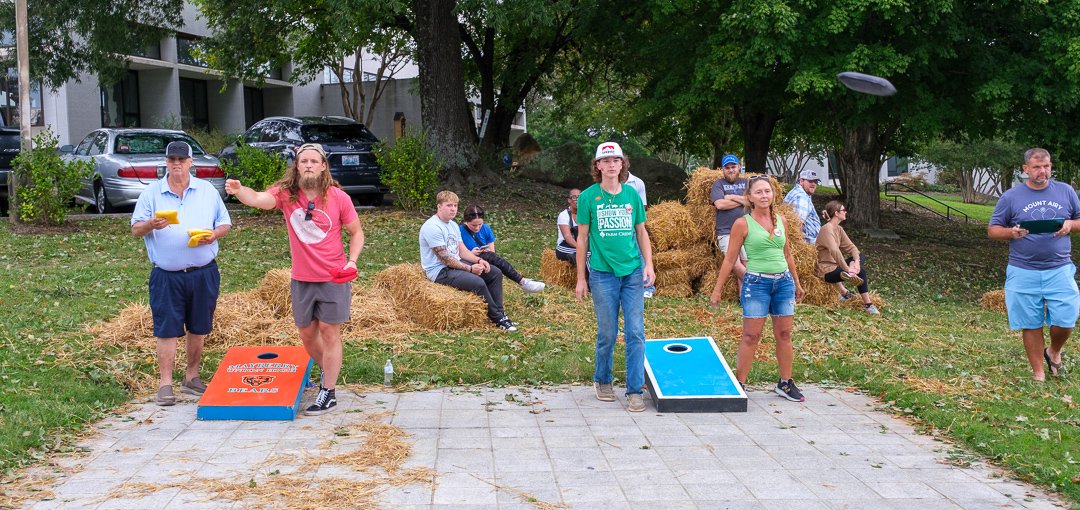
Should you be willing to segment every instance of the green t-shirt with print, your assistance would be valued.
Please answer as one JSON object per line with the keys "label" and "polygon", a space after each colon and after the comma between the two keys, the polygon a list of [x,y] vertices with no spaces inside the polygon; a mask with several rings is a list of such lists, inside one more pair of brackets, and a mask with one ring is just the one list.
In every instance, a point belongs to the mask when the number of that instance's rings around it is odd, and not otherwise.
{"label": "green t-shirt with print", "polygon": [[646,215],[638,193],[631,187],[623,184],[620,192],[613,195],[601,189],[597,182],[582,192],[578,199],[577,224],[589,226],[589,250],[591,254],[589,261],[590,268],[600,271],[611,273],[619,277],[628,275],[642,265],[636,234],[635,226],[646,221]]}

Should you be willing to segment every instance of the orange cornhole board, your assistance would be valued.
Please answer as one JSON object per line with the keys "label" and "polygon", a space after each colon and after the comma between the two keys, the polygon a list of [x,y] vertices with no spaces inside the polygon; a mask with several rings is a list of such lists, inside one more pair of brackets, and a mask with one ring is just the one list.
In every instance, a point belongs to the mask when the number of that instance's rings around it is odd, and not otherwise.
{"label": "orange cornhole board", "polygon": [[199,402],[196,418],[204,420],[293,420],[298,410],[305,383],[309,377],[312,361],[302,346],[242,346],[229,349]]}

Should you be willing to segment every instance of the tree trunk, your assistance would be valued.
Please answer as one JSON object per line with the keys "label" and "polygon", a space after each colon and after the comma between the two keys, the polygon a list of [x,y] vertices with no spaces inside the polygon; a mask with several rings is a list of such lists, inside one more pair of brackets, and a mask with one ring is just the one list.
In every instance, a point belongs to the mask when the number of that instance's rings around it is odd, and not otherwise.
{"label": "tree trunk", "polygon": [[736,109],[736,117],[742,130],[745,152],[744,171],[762,173],[767,173],[767,158],[772,134],[779,117],[779,112],[775,110],[759,110],[752,106]]}
{"label": "tree trunk", "polygon": [[470,121],[471,117],[465,93],[464,76],[460,50],[462,42],[454,9],[456,0],[414,0],[416,53],[418,65],[423,125],[428,132],[428,141],[443,166],[439,178],[448,188],[463,189],[468,175],[477,161],[476,135]]}
{"label": "tree trunk", "polygon": [[880,184],[879,179],[880,167],[884,163],[885,144],[888,137],[878,132],[878,125],[839,128],[843,146],[837,151],[838,171],[846,197],[846,206],[848,213],[846,225],[857,228],[876,227],[880,226]]}
{"label": "tree trunk", "polygon": [[979,169],[972,168],[965,172],[961,172],[959,182],[962,199],[964,203],[975,203],[975,192],[974,188],[975,176]]}

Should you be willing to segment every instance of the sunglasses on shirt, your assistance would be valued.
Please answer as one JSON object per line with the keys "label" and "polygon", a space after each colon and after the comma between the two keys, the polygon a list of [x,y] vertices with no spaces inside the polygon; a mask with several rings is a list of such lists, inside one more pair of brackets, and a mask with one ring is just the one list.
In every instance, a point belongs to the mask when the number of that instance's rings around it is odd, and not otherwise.
{"label": "sunglasses on shirt", "polygon": [[315,208],[315,204],[313,201],[309,201],[307,205],[305,217],[305,221],[310,221],[312,218],[312,214]]}

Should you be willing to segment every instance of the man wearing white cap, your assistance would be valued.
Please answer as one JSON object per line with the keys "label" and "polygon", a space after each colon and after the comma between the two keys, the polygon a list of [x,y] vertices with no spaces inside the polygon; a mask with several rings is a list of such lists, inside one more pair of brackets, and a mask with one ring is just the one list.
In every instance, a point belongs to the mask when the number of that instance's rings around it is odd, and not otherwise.
{"label": "man wearing white cap", "polygon": [[796,213],[803,223],[802,232],[804,239],[807,243],[815,244],[821,227],[818,215],[813,205],[811,197],[814,193],[820,180],[816,171],[812,169],[805,169],[799,175],[799,183],[784,197],[784,202],[792,205]]}

